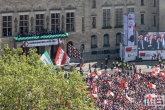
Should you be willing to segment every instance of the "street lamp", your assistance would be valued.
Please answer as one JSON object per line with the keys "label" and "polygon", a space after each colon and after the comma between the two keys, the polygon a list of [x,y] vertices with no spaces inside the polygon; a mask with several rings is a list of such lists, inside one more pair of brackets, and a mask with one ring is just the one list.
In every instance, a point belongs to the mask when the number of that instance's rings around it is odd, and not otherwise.
{"label": "street lamp", "polygon": [[80,48],[81,56],[81,57],[80,61],[81,59],[80,63],[82,64],[83,67],[84,63],[83,56],[84,50],[84,46],[85,45],[81,44]]}
{"label": "street lamp", "polygon": [[123,53],[124,55],[123,50],[123,44],[124,46],[123,41],[124,33],[120,32],[121,33],[121,37],[122,37],[120,45],[122,48],[121,55],[122,67],[122,72],[124,72],[123,57],[124,56]]}

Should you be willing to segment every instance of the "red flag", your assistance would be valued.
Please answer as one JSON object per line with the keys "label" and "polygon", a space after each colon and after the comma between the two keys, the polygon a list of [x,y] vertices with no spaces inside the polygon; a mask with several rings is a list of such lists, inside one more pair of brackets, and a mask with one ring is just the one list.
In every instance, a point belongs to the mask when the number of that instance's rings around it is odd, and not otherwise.
{"label": "red flag", "polygon": [[121,80],[120,82],[120,86],[123,90],[126,86],[126,82],[123,80]]}
{"label": "red flag", "polygon": [[62,48],[59,46],[58,47],[58,48],[56,56],[54,60],[54,63],[57,65],[62,65],[66,64],[70,62],[70,59],[66,53],[67,52],[64,52]]}

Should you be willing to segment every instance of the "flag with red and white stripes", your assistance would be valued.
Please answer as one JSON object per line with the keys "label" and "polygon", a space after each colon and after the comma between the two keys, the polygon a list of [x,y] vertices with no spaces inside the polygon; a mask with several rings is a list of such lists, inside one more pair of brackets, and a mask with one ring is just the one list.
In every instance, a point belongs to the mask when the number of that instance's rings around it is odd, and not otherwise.
{"label": "flag with red and white stripes", "polygon": [[69,44],[68,45],[68,55],[69,57],[73,57],[76,58],[81,59],[81,56],[80,51],[73,46]]}
{"label": "flag with red and white stripes", "polygon": [[64,53],[64,51],[59,45],[58,48],[56,56],[54,60],[54,62],[56,65],[60,65],[69,64],[70,60],[70,59],[66,53],[65,51]]}

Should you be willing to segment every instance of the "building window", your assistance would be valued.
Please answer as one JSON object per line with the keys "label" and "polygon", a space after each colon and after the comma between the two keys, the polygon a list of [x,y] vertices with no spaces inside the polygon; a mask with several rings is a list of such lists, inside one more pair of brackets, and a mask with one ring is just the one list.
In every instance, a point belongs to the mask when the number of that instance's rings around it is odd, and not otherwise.
{"label": "building window", "polygon": [[153,19],[153,26],[156,26],[156,16],[154,14]]}
{"label": "building window", "polygon": [[103,27],[109,27],[110,25],[110,9],[103,9]]}
{"label": "building window", "polygon": [[92,17],[92,28],[96,28],[96,17]]}
{"label": "building window", "polygon": [[36,31],[40,31],[43,30],[44,26],[44,14],[36,14]]}
{"label": "building window", "polygon": [[120,7],[120,9],[116,9],[115,12],[116,17],[115,15],[116,18],[116,26],[122,26],[123,24],[122,20],[123,22],[123,11]]}
{"label": "building window", "polygon": [[51,13],[51,30],[54,31],[56,32],[54,33],[59,33],[60,31],[60,13]]}
{"label": "building window", "polygon": [[96,0],[92,0],[92,8],[96,8]]}
{"label": "building window", "polygon": [[141,5],[144,5],[144,0],[141,0]]}
{"label": "building window", "polygon": [[109,36],[110,35],[106,34],[104,36],[104,45],[109,45]]}
{"label": "building window", "polygon": [[82,31],[85,31],[84,19],[84,17],[82,17]]}
{"label": "building window", "polygon": [[29,15],[20,15],[20,21],[19,26],[21,34],[22,33],[28,32],[29,30]]}
{"label": "building window", "polygon": [[128,13],[134,13],[134,8],[129,8],[127,9]]}
{"label": "building window", "polygon": [[66,30],[67,32],[71,32],[75,31],[74,24],[74,20],[75,22],[74,18],[75,14],[74,16],[74,12],[69,12],[67,13],[66,14]]}
{"label": "building window", "polygon": [[92,48],[96,48],[97,46],[97,39],[96,35],[92,35],[91,38],[91,46]]}
{"label": "building window", "polygon": [[121,42],[121,33],[117,33],[116,36],[116,45],[119,45]]}
{"label": "building window", "polygon": [[12,36],[12,16],[3,16],[2,32],[4,34],[1,36]]}
{"label": "building window", "polygon": [[152,6],[156,7],[156,0],[153,0],[154,4],[153,2],[154,5]]}
{"label": "building window", "polygon": [[144,24],[144,14],[141,14],[141,24]]}

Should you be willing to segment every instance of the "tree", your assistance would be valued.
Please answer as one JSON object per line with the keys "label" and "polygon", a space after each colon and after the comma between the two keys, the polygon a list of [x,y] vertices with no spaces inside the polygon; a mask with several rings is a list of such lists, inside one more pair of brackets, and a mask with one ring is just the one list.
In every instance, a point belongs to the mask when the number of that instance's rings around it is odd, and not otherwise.
{"label": "tree", "polygon": [[92,99],[88,98],[88,94],[89,94],[84,88],[86,84],[83,81],[83,76],[79,74],[75,71],[71,72],[68,73],[70,77],[64,77],[64,71],[60,70],[61,69],[56,70],[51,68],[51,65],[43,65],[41,60],[40,62],[40,55],[37,54],[35,49],[30,49],[28,56],[22,55],[22,50],[21,48],[15,49],[10,49],[6,44],[4,48],[4,49],[0,51],[0,105],[0,109],[9,110],[33,110],[31,109],[38,110],[65,110],[69,109],[82,110],[92,110],[93,108],[93,103]]}

